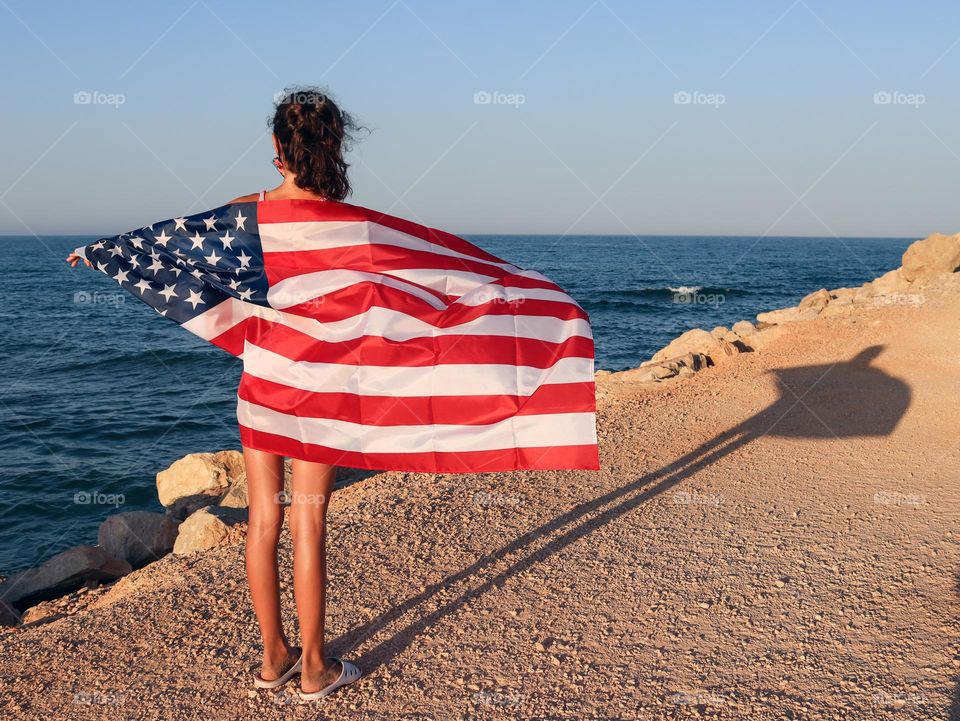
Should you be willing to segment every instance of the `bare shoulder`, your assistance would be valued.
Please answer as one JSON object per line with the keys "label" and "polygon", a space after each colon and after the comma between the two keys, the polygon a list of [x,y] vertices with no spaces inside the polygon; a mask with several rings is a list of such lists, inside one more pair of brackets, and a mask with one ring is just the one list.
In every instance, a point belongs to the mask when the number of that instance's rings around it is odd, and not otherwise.
{"label": "bare shoulder", "polygon": [[236,198],[225,204],[233,204],[238,203],[251,202],[255,201],[259,199],[259,193],[253,193],[245,195]]}

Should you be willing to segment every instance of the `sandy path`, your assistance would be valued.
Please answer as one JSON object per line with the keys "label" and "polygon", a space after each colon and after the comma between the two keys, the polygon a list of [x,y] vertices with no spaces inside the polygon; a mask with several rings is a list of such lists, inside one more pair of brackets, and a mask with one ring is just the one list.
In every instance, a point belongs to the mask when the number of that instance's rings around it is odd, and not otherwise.
{"label": "sandy path", "polygon": [[[761,352],[741,356],[687,380],[655,386],[599,385],[603,472],[468,476],[382,474],[338,492],[332,504],[330,639],[369,675],[323,704],[301,705],[288,693],[249,691],[249,671],[259,660],[257,633],[245,586],[241,546],[222,549],[186,562],[170,556],[121,582],[99,607],[59,621],[0,635],[0,712],[8,719],[307,719],[619,719],[700,718],[757,719],[946,719],[959,714],[960,506],[958,424],[960,316],[954,295],[931,294],[923,307],[891,307],[802,324]],[[284,539],[285,601],[291,628],[294,623],[289,542]]]}

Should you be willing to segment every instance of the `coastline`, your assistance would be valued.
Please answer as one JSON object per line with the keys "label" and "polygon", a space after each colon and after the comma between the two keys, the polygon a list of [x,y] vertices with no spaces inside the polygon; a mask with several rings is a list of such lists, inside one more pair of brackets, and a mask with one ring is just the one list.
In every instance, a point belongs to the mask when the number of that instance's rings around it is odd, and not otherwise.
{"label": "coastline", "polygon": [[[603,533],[611,528],[599,522],[609,505],[636,498],[633,533],[622,555],[618,555],[616,542],[602,548],[607,555],[579,557],[595,580],[608,577],[610,586],[600,591],[614,596],[616,617],[593,610],[607,620],[592,619],[597,630],[608,624],[620,635],[615,646],[652,673],[667,660],[646,648],[634,658],[623,641],[638,629],[623,620],[668,614],[675,639],[639,624],[680,659],[699,646],[686,646],[677,629],[694,627],[709,637],[707,646],[726,649],[717,657],[734,658],[737,654],[716,637],[724,623],[711,630],[691,621],[711,610],[726,617],[739,615],[725,609],[750,606],[730,599],[730,592],[707,594],[692,586],[682,568],[657,565],[658,577],[646,565],[644,553],[654,552],[644,533],[670,544],[649,514],[685,510],[686,516],[671,519],[686,532],[686,541],[704,555],[723,548],[721,534],[695,538],[698,519],[717,532],[726,527],[715,511],[732,502],[740,516],[754,523],[749,547],[763,546],[763,529],[776,536],[782,529],[766,526],[768,520],[747,500],[736,500],[737,478],[724,487],[724,476],[709,479],[697,488],[674,492],[672,507],[646,486],[664,482],[653,477],[635,488],[630,481],[655,475],[675,465],[692,467],[680,480],[687,482],[731,456],[727,443],[746,455],[741,464],[744,476],[758,475],[752,491],[761,497],[770,478],[782,497],[770,497],[771,507],[779,509],[785,496],[798,507],[798,515],[781,519],[801,536],[806,513],[818,518],[831,533],[812,536],[830,545],[843,525],[862,527],[865,519],[847,514],[839,500],[827,508],[845,519],[832,526],[828,512],[819,517],[789,484],[792,472],[805,479],[803,464],[808,463],[826,476],[816,489],[824,498],[843,495],[835,486],[839,476],[859,485],[869,481],[858,477],[856,469],[868,467],[880,448],[870,445],[898,433],[909,433],[898,452],[905,454],[913,444],[925,449],[929,439],[909,426],[903,430],[899,421],[917,401],[917,388],[904,395],[903,385],[917,384],[913,377],[897,380],[897,373],[868,374],[871,396],[857,400],[867,404],[872,397],[885,400],[882,408],[874,409],[880,421],[861,420],[858,427],[845,431],[840,429],[858,410],[853,402],[834,418],[831,406],[811,408],[824,427],[817,431],[816,419],[783,437],[759,431],[756,418],[773,423],[781,408],[788,419],[791,411],[813,404],[810,388],[821,371],[826,379],[839,368],[853,380],[862,379],[867,369],[884,362],[883,350],[859,364],[850,360],[876,346],[898,352],[903,333],[942,363],[950,356],[958,337],[948,315],[960,295],[960,242],[957,236],[934,235],[909,247],[902,266],[858,288],[822,289],[810,293],[797,306],[760,313],[756,322],[742,321],[729,328],[694,329],[683,334],[638,367],[616,372],[597,370],[598,427],[605,467],[594,488],[587,472],[532,472],[455,476],[391,472],[357,474],[346,470],[338,480],[339,491],[331,501],[335,527],[331,531],[330,543],[339,549],[341,542],[350,539],[371,568],[351,563],[348,552],[336,561],[350,568],[333,581],[337,605],[343,607],[332,625],[346,646],[362,645],[392,623],[402,621],[402,613],[422,605],[423,622],[401,628],[392,640],[397,648],[388,653],[378,645],[365,649],[379,668],[379,679],[370,682],[368,705],[386,714],[392,708],[390,690],[403,685],[388,661],[409,650],[414,635],[419,643],[447,645],[430,630],[448,614],[469,615],[469,622],[453,636],[470,635],[473,649],[499,643],[481,629],[485,616],[494,613],[520,644],[520,654],[537,668],[542,660],[555,687],[572,693],[589,682],[581,666],[584,657],[601,665],[595,670],[602,675],[616,666],[615,661],[602,661],[603,638],[577,631],[562,604],[564,594],[596,592],[596,584],[578,585],[585,572],[542,550],[550,547],[550,537],[563,537],[572,523]],[[245,522],[245,477],[235,452],[225,451],[218,454],[196,454],[180,460],[158,476],[158,493],[168,513],[125,512],[128,524],[113,521],[96,546],[64,552],[82,558],[82,570],[76,579],[60,567],[59,591],[80,582],[80,587],[35,604],[32,600],[43,594],[41,579],[15,574],[0,585],[0,596],[13,585],[37,587],[40,591],[27,596],[28,608],[6,609],[6,629],[0,636],[4,660],[0,673],[0,698],[13,711],[9,718],[30,718],[30,714],[62,712],[63,706],[30,697],[32,673],[38,672],[26,657],[30,639],[46,638],[62,659],[74,686],[87,677],[67,639],[77,636],[77,624],[86,624],[88,638],[104,632],[117,620],[154,597],[158,608],[178,608],[192,624],[203,618],[203,607],[218,609],[217,613],[236,613],[244,621],[223,637],[221,631],[204,631],[220,645],[228,641],[243,646],[243,662],[255,657],[249,605],[244,598],[240,560]],[[465,673],[457,701],[444,691],[426,703],[438,702],[449,711],[451,702],[509,716],[522,704],[525,714],[541,711],[538,692],[516,681],[521,667],[493,653],[507,682],[499,685],[484,683],[483,678],[499,677],[494,669],[478,680]],[[663,708],[682,706],[728,706],[735,714],[762,713],[765,707],[753,698],[741,698],[730,689],[665,684],[659,696]],[[912,481],[915,487],[898,487],[891,481],[874,491],[867,509],[877,514],[928,505],[943,477]],[[563,632],[552,630],[552,623],[531,615],[522,605],[515,608],[504,594],[483,614],[484,595],[525,579],[555,612]],[[761,554],[753,559],[765,568],[760,590],[751,591],[754,605],[763,605],[795,587],[805,572],[783,567],[778,576],[776,559]],[[767,684],[766,703],[793,709],[799,703],[794,697],[818,704],[824,700],[778,689],[771,666],[786,653],[780,650],[759,666]],[[643,704],[642,683],[634,686],[594,693],[595,709],[614,710],[614,700],[629,698],[631,703]],[[834,653],[832,638],[807,629],[815,639],[793,644],[787,656],[802,667],[813,661],[804,644]],[[815,585],[800,585],[793,602],[782,601],[798,624],[804,603],[813,603],[822,619],[828,612],[815,601]],[[478,538],[506,552],[487,556],[480,545],[468,544],[468,550],[443,546],[443,539],[462,537],[465,521]],[[870,614],[888,608],[872,592],[856,583],[856,608],[869,608],[859,623],[870,625]],[[892,702],[904,702],[907,718],[921,718],[925,707],[910,696],[909,685],[885,691]],[[774,441],[782,444],[784,466],[770,465],[776,454],[761,460],[751,458],[752,449]],[[248,698],[245,690],[226,688],[222,702],[263,709],[262,697]],[[739,565],[740,551],[728,548],[720,555],[729,572],[750,578],[749,565]],[[560,586],[529,575],[540,561],[552,567],[559,577],[573,579]],[[241,676],[232,656],[215,654],[211,658],[227,679]],[[180,618],[154,617],[168,635],[191,632]],[[95,655],[111,669],[110,652],[122,658],[130,652],[119,639]],[[666,574],[685,598],[680,611],[670,608],[672,593],[658,582]],[[768,630],[781,622],[752,619],[754,633],[776,647]],[[93,706],[103,719],[123,712],[105,696]],[[889,538],[906,538],[896,525],[907,523],[895,514],[880,524],[889,523]],[[462,597],[449,598],[449,589],[471,581],[484,592],[464,590]],[[922,640],[947,646],[934,627],[925,628]],[[804,548],[784,542],[792,562],[804,560]],[[956,559],[955,547],[929,563],[943,569],[946,559]],[[137,557],[136,539],[149,539],[150,555]],[[548,509],[554,520],[545,528],[534,508]],[[949,524],[939,516],[928,526],[945,535]],[[839,441],[841,456],[828,455],[822,444]],[[791,359],[817,370],[788,373]],[[687,673],[673,673],[689,685],[695,677],[693,664]],[[927,675],[940,683],[950,664]],[[377,587],[375,603],[366,598],[361,589]],[[704,560],[679,552],[686,563],[697,566]],[[76,711],[79,702],[59,696],[58,701]],[[166,672],[158,662],[148,670],[163,679]],[[132,696],[136,681],[120,692],[114,687],[113,694]],[[426,685],[404,698],[430,696]],[[499,557],[509,571],[515,555],[521,565],[506,576]],[[869,689],[860,694],[875,706],[886,701],[870,697]],[[931,405],[936,397],[929,388],[920,397]],[[562,549],[578,546],[581,536],[575,534]],[[533,532],[530,548],[515,545]],[[911,546],[899,551],[914,559],[918,552]],[[939,698],[939,691],[927,689],[916,694]],[[757,401],[780,389],[781,399]],[[859,640],[866,650],[877,651],[868,638]],[[630,663],[629,679],[634,680],[642,675]],[[842,553],[827,570],[833,578],[833,565],[845,562]],[[543,490],[559,485],[568,496]],[[706,569],[706,585],[725,588],[710,581],[714,576]],[[956,599],[945,598],[943,611],[947,613]],[[380,548],[403,549],[400,555],[381,552]],[[188,601],[181,594],[188,588],[197,595]],[[834,635],[842,637],[843,622],[838,620]],[[611,541],[627,539],[625,527]],[[921,465],[928,474],[936,475],[938,468]],[[529,626],[537,640],[531,642],[524,629]],[[652,443],[644,434],[645,429],[661,443]],[[946,490],[940,502],[945,503],[954,489]],[[121,554],[122,558],[103,552],[104,547]],[[688,604],[699,595],[703,598],[690,609]],[[352,607],[360,619],[345,616]],[[778,380],[767,388],[771,372]],[[207,682],[216,688],[216,672]],[[448,669],[453,657],[440,661]],[[368,534],[378,539],[371,549]],[[867,560],[855,558],[858,569]],[[900,365],[897,371],[910,370],[910,365]],[[925,452],[914,462],[924,464]],[[183,718],[194,718],[184,707]],[[349,587],[337,588],[349,577]],[[397,607],[393,599],[408,599]],[[506,544],[495,539],[518,539]],[[844,386],[840,383],[834,390],[841,394]],[[927,329],[918,319],[930,320]],[[133,571],[143,560],[152,561]],[[901,417],[893,419],[892,407]],[[696,384],[686,380],[697,375]],[[527,588],[522,595],[531,599]]]}

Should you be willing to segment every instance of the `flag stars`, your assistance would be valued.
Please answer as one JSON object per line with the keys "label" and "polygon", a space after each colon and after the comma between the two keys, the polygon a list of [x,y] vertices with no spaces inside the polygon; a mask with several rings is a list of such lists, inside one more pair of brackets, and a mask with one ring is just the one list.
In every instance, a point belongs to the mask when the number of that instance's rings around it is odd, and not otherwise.
{"label": "flag stars", "polygon": [[241,210],[238,210],[237,215],[235,218],[236,228],[238,230],[245,230],[245,222],[247,217],[243,216]]}
{"label": "flag stars", "polygon": [[178,297],[175,292],[175,285],[165,285],[164,290],[159,293],[164,296],[167,302],[169,303],[171,297],[177,298]]}
{"label": "flag stars", "polygon": [[171,239],[170,236],[167,236],[165,230],[162,230],[160,235],[156,236],[155,241],[156,243],[165,247],[167,242]]}
{"label": "flag stars", "polygon": [[215,230],[215,225],[219,219],[214,215],[212,215],[208,218],[203,219],[203,221],[206,225],[206,230],[209,231]]}
{"label": "flag stars", "polygon": [[151,288],[150,282],[143,278],[141,278],[138,283],[133,285],[140,290],[141,295],[143,295],[145,291]]}
{"label": "flag stars", "polygon": [[220,239],[223,245],[224,250],[232,250],[231,245],[236,238],[230,235],[229,231],[226,231],[224,235]]}
{"label": "flag stars", "polygon": [[217,262],[222,259],[222,256],[218,256],[214,249],[209,256],[205,256],[205,260],[211,265],[217,265]]}
{"label": "flag stars", "polygon": [[197,306],[204,304],[201,298],[200,294],[191,289],[189,297],[184,301],[192,304],[191,305],[195,311]]}
{"label": "flag stars", "polygon": [[174,219],[175,227],[174,232],[181,230],[186,231],[186,218],[181,217]]}
{"label": "flag stars", "polygon": [[247,269],[249,265],[250,260],[252,260],[252,257],[246,255],[245,251],[241,250],[241,253],[237,256],[237,260],[241,263],[237,270],[238,274],[240,269]]}
{"label": "flag stars", "polygon": [[129,282],[128,278],[129,270],[118,270],[114,278],[118,283]]}
{"label": "flag stars", "polygon": [[198,249],[202,250],[204,238],[200,235],[198,231],[195,231],[194,235],[190,239],[192,243],[191,250]]}

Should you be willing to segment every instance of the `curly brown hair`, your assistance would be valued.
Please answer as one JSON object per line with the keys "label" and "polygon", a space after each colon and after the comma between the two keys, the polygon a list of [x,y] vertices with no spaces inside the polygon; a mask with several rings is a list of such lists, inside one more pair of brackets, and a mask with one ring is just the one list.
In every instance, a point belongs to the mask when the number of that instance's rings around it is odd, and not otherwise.
{"label": "curly brown hair", "polygon": [[348,166],[343,157],[358,127],[352,116],[342,111],[326,91],[315,87],[286,88],[278,98],[272,119],[268,121],[279,144],[281,161],[295,176],[294,182],[298,187],[318,194],[327,199],[341,201],[350,194],[351,188],[347,173]]}

